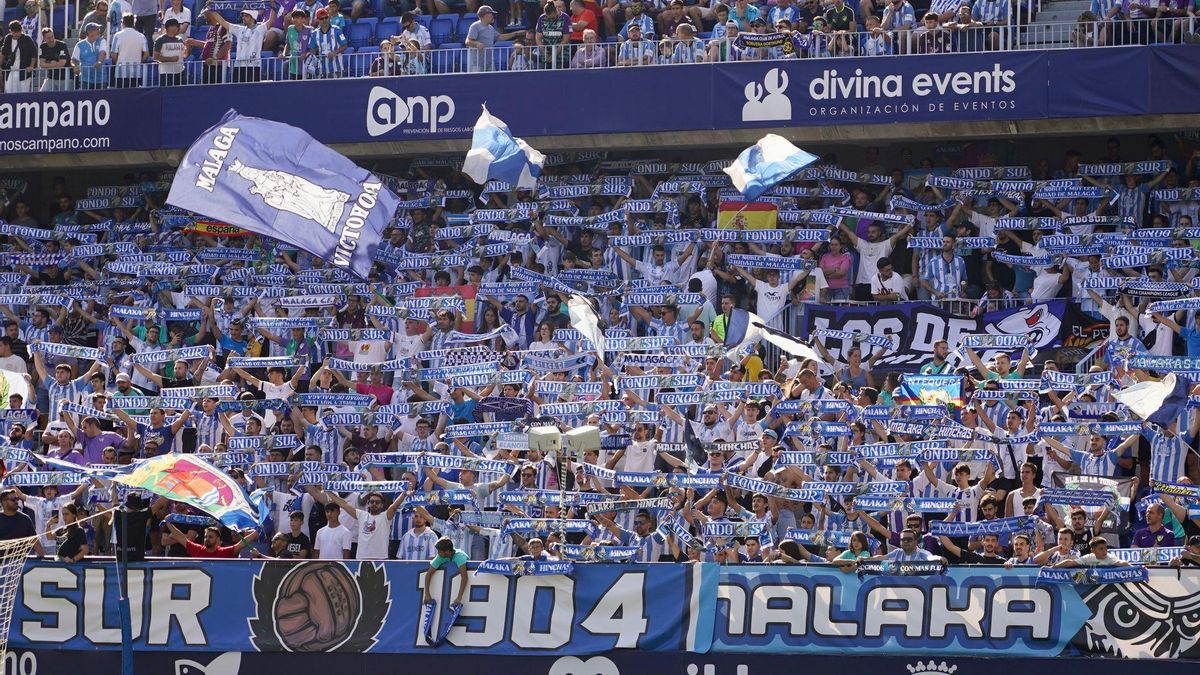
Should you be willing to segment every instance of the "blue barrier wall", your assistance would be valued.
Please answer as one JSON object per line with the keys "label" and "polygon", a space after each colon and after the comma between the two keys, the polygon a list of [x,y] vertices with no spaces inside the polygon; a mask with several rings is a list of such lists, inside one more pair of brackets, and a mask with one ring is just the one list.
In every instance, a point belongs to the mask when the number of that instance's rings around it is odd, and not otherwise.
{"label": "blue barrier wall", "polygon": [[[389,654],[590,655],[614,652],[872,654],[1052,657],[1100,653],[1139,658],[1187,659],[1200,657],[1200,639],[1194,621],[1200,601],[1200,570],[1152,569],[1149,582],[1084,586],[1036,583],[1038,569],[957,568],[929,577],[856,576],[825,567],[579,564],[572,575],[518,576],[473,573],[461,617],[440,646],[428,646],[419,622],[425,563],[192,561],[182,560],[133,565],[129,571],[132,633],[136,650],[171,652],[324,652]],[[121,641],[115,572],[111,563],[32,563],[27,567],[10,628],[10,649],[118,650]],[[439,573],[429,590],[443,607],[451,596]]]}
{"label": "blue barrier wall", "polygon": [[1131,47],[1100,49],[730,63],[574,71],[524,72],[211,86],[20,95],[0,98],[0,153],[113,151],[185,147],[231,107],[247,115],[263,116],[300,126],[324,143],[337,143],[467,138],[484,101],[521,136],[535,136],[908,122],[952,122],[1200,112],[1200,51],[1190,46]]}

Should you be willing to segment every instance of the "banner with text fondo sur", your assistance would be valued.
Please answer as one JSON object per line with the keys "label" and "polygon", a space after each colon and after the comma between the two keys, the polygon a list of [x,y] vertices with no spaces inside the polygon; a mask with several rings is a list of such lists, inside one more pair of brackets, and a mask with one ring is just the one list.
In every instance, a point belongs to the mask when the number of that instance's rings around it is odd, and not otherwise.
{"label": "banner with text fondo sur", "polygon": [[[571,575],[513,577],[473,573],[460,618],[441,645],[428,646],[419,622],[425,563],[314,561],[303,562],[188,561],[132,565],[129,574],[134,649],[159,651],[539,654],[597,654],[614,650],[677,652],[933,653],[966,655],[1049,656],[1102,653],[1132,658],[1197,658],[1200,654],[1193,622],[1200,604],[1200,570],[1151,570],[1148,582],[1084,586],[1036,584],[1037,568],[957,568],[930,577],[857,577],[825,567],[609,564],[580,564]],[[16,604],[9,636],[9,649],[119,650],[121,636],[115,572],[110,564],[29,563]],[[449,591],[438,573],[430,590],[434,598],[447,599]]]}

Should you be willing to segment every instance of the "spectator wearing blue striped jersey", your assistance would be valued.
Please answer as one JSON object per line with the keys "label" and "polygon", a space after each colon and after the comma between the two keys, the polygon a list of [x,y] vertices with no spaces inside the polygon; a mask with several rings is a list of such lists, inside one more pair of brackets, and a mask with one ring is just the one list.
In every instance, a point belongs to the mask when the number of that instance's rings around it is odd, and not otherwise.
{"label": "spectator wearing blue striped jersey", "polygon": [[348,47],[348,41],[341,28],[332,23],[329,9],[323,7],[315,12],[315,16],[318,23],[317,29],[312,32],[312,42],[317,58],[317,77],[324,78],[334,78],[339,77],[343,74],[342,54]]}
{"label": "spectator wearing blue striped jersey", "polygon": [[625,38],[618,47],[617,60],[617,66],[650,65],[655,62],[655,47],[653,42],[643,37],[643,30],[641,25],[634,23],[629,23],[623,30]]}
{"label": "spectator wearing blue striped jersey", "polygon": [[[695,36],[696,32],[695,27],[688,23],[681,23],[676,28],[671,60],[672,63],[703,63],[706,59],[704,42]],[[687,249],[689,254],[694,242]]]}
{"label": "spectator wearing blue striped jersey", "polygon": [[1129,0],[1092,0],[1090,11],[1097,16],[1101,24],[1097,37],[1099,46],[1106,46],[1123,43],[1127,27],[1123,24],[1130,16]]}

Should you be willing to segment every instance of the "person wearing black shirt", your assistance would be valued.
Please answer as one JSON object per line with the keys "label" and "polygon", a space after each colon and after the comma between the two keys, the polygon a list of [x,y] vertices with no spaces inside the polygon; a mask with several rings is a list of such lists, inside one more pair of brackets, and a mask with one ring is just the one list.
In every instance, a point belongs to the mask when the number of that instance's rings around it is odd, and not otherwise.
{"label": "person wearing black shirt", "polygon": [[139,494],[129,494],[126,499],[124,509],[114,512],[114,525],[116,540],[116,547],[113,553],[125,562],[139,562],[144,561],[146,546],[147,527],[151,516],[149,509],[145,508]]}
{"label": "person wearing black shirt", "polygon": [[30,91],[34,70],[36,64],[37,48],[30,36],[23,34],[22,22],[15,20],[8,23],[8,34],[0,39],[0,64],[4,76],[5,92],[12,93]]}
{"label": "person wearing black shirt", "polygon": [[83,559],[88,553],[87,537],[84,531],[77,523],[80,508],[72,502],[62,505],[61,514],[62,527],[56,527],[59,523],[59,516],[52,516],[48,522],[48,534],[52,534],[56,538],[58,559],[65,562],[77,562]]}
{"label": "person wearing black shirt", "polygon": [[283,534],[287,542],[286,550],[290,558],[301,559],[308,559],[312,550],[311,539],[302,531],[305,519],[303,511],[292,511],[289,518],[290,531]]}
{"label": "person wearing black shirt", "polygon": [[[0,492],[0,503],[2,507],[0,514],[0,541],[12,540],[33,537],[37,534],[32,521],[20,508],[20,500],[14,488]],[[34,549],[39,556],[44,555],[40,539],[34,541]]]}
{"label": "person wearing black shirt", "polygon": [[51,27],[47,26],[41,29],[42,41],[39,51],[39,64],[46,74],[39,90],[43,92],[64,90],[68,89],[67,68],[70,64],[69,54],[65,43],[57,40]]}
{"label": "person wearing black shirt", "polygon": [[986,534],[981,537],[982,551],[976,552],[961,548],[955,544],[950,538],[943,536],[939,537],[943,549],[951,556],[956,557],[959,564],[992,564],[999,565],[1004,563],[1006,559],[1001,555],[997,534]]}
{"label": "person wearing black shirt", "polygon": [[1193,535],[1187,539],[1186,544],[1178,557],[1172,559],[1169,564],[1173,567],[1188,566],[1200,566],[1200,535]]}
{"label": "person wearing black shirt", "polygon": [[853,10],[846,6],[844,0],[834,0],[833,6],[826,10],[824,16],[826,20],[835,32],[840,31],[844,31],[851,32],[855,30],[855,14]]}

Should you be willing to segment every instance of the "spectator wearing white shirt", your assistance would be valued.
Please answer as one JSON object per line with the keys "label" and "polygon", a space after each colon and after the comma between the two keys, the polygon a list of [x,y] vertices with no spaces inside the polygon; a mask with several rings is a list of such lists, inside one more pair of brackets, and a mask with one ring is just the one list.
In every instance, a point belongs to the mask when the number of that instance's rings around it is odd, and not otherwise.
{"label": "spectator wearing white shirt", "polygon": [[215,18],[217,24],[225,28],[235,41],[232,53],[232,81],[236,83],[257,82],[261,81],[261,55],[266,35],[276,16],[276,3],[272,2],[271,9],[266,20],[258,23],[258,10],[243,9],[239,15],[241,25],[231,24],[218,13],[212,10],[205,10],[204,15]]}
{"label": "spectator wearing white shirt", "polygon": [[117,88],[133,88],[141,85],[144,68],[142,64],[148,53],[145,36],[134,28],[136,17],[131,14],[127,14],[122,17],[122,29],[113,36],[112,45],[115,56],[116,69],[114,83]]}
{"label": "spectator wearing white shirt", "polygon": [[1057,297],[1063,285],[1068,282],[1071,276],[1071,267],[1054,265],[1039,269],[1034,279],[1030,293],[1030,297],[1035,300],[1045,300]]}
{"label": "spectator wearing white shirt", "polygon": [[905,282],[902,277],[894,272],[891,259],[885,256],[877,260],[876,265],[877,272],[870,278],[870,290],[872,299],[881,302],[907,302],[909,298]]}
{"label": "spectator wearing white shirt", "polygon": [[[422,50],[427,50],[431,48],[431,37],[428,29],[417,21],[413,12],[404,12],[401,17],[401,23],[402,31],[398,37],[406,40],[415,41],[419,44]],[[393,42],[397,41],[394,37]]]}
{"label": "spectator wearing white shirt", "polygon": [[340,507],[336,504],[330,503],[323,505],[328,524],[317,531],[314,544],[315,558],[329,560],[351,559],[351,533],[347,528],[341,525],[339,518]]}
{"label": "spectator wearing white shirt", "polygon": [[885,238],[885,230],[881,223],[873,222],[867,227],[867,239],[859,238],[855,232],[843,222],[839,226],[848,243],[856,248],[860,257],[855,278],[855,300],[870,300],[872,279],[879,260],[891,254],[897,242],[909,234],[913,227],[911,223],[897,230],[891,237]]}
{"label": "spectator wearing white shirt", "polygon": [[770,327],[782,331],[784,327],[782,312],[792,291],[807,276],[802,273],[794,273],[791,279],[785,284],[780,282],[781,276],[780,270],[774,269],[768,269],[766,273],[766,281],[755,278],[750,272],[740,267],[735,266],[735,270],[753,287],[757,294],[756,312],[766,323]]}
{"label": "spectator wearing white shirt", "polygon": [[171,0],[169,7],[164,5],[162,12],[163,25],[165,33],[166,22],[172,19],[177,21],[180,29],[180,33],[187,35],[190,31],[192,20],[192,14],[190,9],[183,4],[183,0]]}

